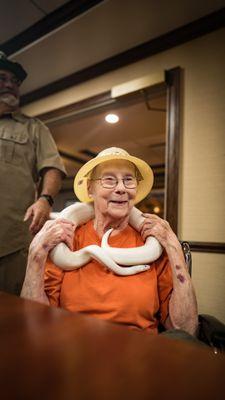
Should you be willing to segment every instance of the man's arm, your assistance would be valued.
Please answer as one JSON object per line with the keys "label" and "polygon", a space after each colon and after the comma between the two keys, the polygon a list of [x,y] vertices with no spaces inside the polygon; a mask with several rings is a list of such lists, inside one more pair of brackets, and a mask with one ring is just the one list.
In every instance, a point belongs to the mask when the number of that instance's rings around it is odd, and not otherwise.
{"label": "man's arm", "polygon": [[181,246],[175,234],[170,227],[169,223],[160,218],[155,215],[149,214],[144,214],[146,220],[142,226],[141,233],[143,240],[152,235],[157,238],[166,251],[168,256],[172,272],[173,288],[169,304],[169,316],[166,321],[165,324],[166,329],[182,329],[195,336],[198,325],[198,317],[196,295],[193,286],[184,258]]}
{"label": "man's arm", "polygon": [[[46,197],[39,197],[39,199],[28,208],[25,215],[24,220],[25,221],[31,218],[30,231],[34,234],[38,232],[44,224],[49,217],[51,210],[51,206],[48,201]],[[41,184],[42,189],[40,195],[45,194],[49,195],[53,198],[56,196],[60,189],[62,184],[62,172],[55,168],[46,168],[43,173]]]}
{"label": "man's arm", "polygon": [[53,221],[47,221],[43,227],[35,237],[31,243],[29,250],[27,268],[24,282],[21,293],[21,297],[38,301],[45,304],[50,304],[44,290],[44,284],[45,264],[49,253],[58,243],[62,242],[66,243],[72,250],[73,243],[73,239],[75,227],[73,223],[67,220],[62,219],[58,219]]}

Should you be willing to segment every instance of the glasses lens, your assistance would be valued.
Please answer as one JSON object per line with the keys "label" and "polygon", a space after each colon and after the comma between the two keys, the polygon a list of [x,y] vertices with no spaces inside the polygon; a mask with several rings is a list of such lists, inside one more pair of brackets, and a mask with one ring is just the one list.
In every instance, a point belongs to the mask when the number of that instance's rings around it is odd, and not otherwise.
{"label": "glasses lens", "polygon": [[101,182],[103,187],[106,188],[114,188],[116,186],[117,182],[117,180],[115,178],[111,177],[107,177],[105,178],[101,178]]}
{"label": "glasses lens", "polygon": [[128,177],[130,178],[125,178],[123,181],[126,188],[130,188],[130,189],[138,187],[137,186],[137,179],[133,177]]}

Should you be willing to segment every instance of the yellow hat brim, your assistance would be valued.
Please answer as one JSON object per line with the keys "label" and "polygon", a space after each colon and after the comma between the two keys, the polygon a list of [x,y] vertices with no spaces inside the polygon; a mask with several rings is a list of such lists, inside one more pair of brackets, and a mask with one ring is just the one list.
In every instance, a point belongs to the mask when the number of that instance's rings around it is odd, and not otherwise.
{"label": "yellow hat brim", "polygon": [[88,190],[88,180],[91,172],[97,165],[101,164],[106,161],[117,160],[125,160],[133,163],[139,171],[143,179],[139,181],[137,188],[137,192],[135,200],[135,204],[139,203],[142,200],[148,195],[153,185],[154,179],[153,171],[148,164],[144,161],[140,159],[133,156],[127,155],[107,155],[98,157],[92,159],[82,166],[75,177],[74,182],[74,191],[78,199],[82,202],[88,203],[94,201],[89,197]]}

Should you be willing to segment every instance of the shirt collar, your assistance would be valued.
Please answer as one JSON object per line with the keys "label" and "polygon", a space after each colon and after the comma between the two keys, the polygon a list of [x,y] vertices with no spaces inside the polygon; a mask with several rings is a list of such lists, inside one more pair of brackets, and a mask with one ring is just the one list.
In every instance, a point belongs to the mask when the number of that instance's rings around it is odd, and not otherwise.
{"label": "shirt collar", "polygon": [[16,111],[12,113],[11,114],[12,119],[13,119],[19,122],[23,123],[27,122],[27,117],[18,110],[19,111]]}

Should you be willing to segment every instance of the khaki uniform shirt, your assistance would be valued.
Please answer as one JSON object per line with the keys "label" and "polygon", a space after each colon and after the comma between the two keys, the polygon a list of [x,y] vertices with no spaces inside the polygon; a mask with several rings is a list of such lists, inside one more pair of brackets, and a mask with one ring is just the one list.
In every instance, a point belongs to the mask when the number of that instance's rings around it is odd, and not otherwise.
{"label": "khaki uniform shirt", "polygon": [[26,117],[20,113],[13,113],[11,117],[0,117],[0,257],[9,254],[27,246],[30,240],[28,227],[30,222],[24,224],[23,220],[26,210],[35,200],[36,186],[43,168],[49,167],[57,168],[65,174],[65,170],[54,141],[47,127],[38,119]]}

